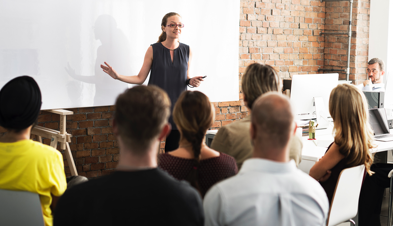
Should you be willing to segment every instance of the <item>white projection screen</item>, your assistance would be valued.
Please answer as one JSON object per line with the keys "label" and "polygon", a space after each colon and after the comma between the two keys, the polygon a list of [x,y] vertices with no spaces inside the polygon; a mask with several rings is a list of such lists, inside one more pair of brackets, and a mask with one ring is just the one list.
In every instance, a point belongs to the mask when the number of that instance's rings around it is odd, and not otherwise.
{"label": "white projection screen", "polygon": [[199,88],[191,90],[199,90],[207,94],[212,102],[223,101],[234,101],[239,99],[238,68],[239,62],[239,16],[240,0],[73,0],[0,0],[0,89],[12,78],[22,75],[31,75],[39,83],[43,96],[43,109],[55,109],[113,105],[118,94],[124,91],[129,85],[112,79],[100,70],[100,65],[105,61],[111,64],[122,75],[136,75],[140,71],[147,48],[157,41],[161,32],[160,25],[162,17],[169,12],[176,12],[181,15],[185,26],[182,30],[181,42],[190,45],[193,55],[190,68],[191,76],[208,75]]}

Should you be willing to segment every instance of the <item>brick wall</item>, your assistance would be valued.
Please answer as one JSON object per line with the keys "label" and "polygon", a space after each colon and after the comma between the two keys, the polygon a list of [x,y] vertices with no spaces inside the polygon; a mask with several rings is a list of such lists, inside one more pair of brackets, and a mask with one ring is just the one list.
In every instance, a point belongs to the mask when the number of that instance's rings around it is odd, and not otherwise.
{"label": "brick wall", "polygon": [[[349,11],[349,2],[332,2],[322,3],[318,0],[255,0],[251,1],[241,0],[239,28],[239,80],[249,64],[256,62],[270,64],[278,70],[281,77],[288,78],[294,74],[317,73],[319,68],[341,68],[346,66],[347,37],[320,35],[323,31],[346,31],[348,25]],[[73,135],[71,146],[72,151],[79,174],[89,177],[94,177],[110,173],[115,169],[119,156],[119,150],[111,130],[111,120],[113,113],[113,107],[96,107],[90,108],[71,109],[75,115],[67,117],[67,131]],[[370,0],[358,0],[354,2],[353,15],[353,30],[354,35],[351,46],[351,79],[357,82],[365,78],[365,69],[367,65],[368,33]],[[243,96],[239,91],[239,101],[214,103],[216,112],[216,120],[211,129],[217,129],[234,121],[242,119],[249,113],[243,102]],[[43,112],[39,115],[39,124],[57,130],[59,126],[59,116]],[[70,173],[65,161],[65,169],[68,177]],[[43,142],[49,143],[49,139]],[[165,147],[162,142],[161,148]]]}
{"label": "brick wall", "polygon": [[[370,0],[355,0],[353,4],[352,29],[350,68],[350,80],[357,84],[366,79],[366,75],[368,52],[369,22],[370,4]],[[335,35],[325,35],[325,45],[324,56],[325,60],[324,64],[324,68],[329,69],[345,69],[347,66],[348,35]],[[339,2],[326,2],[326,11],[325,32],[330,33],[342,33],[347,34],[349,23],[350,5],[349,1],[343,1]],[[345,72],[340,72],[340,79],[346,79],[346,75]]]}

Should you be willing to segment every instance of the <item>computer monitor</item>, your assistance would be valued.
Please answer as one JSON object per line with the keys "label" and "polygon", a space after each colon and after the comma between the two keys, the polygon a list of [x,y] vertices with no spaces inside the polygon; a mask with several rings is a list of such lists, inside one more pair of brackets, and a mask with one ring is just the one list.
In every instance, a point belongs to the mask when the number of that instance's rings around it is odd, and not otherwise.
{"label": "computer monitor", "polygon": [[314,104],[314,99],[317,99],[320,104],[318,112],[322,113],[322,116],[326,118],[330,117],[329,110],[329,99],[332,89],[336,87],[338,83],[338,73],[334,73],[332,74],[317,74],[295,75],[292,76],[291,97],[290,97],[295,117],[297,120],[302,119],[308,119],[317,118],[316,110]]}
{"label": "computer monitor", "polygon": [[384,108],[384,102],[385,92],[383,91],[363,91],[364,94],[366,98],[368,103],[368,107],[369,109],[378,108]]}

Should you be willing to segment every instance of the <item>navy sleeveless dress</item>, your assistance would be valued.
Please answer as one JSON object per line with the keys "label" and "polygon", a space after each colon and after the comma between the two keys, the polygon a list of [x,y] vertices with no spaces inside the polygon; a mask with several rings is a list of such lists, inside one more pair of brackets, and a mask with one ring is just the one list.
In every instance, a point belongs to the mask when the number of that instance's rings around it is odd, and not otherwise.
{"label": "navy sleeveless dress", "polygon": [[171,115],[168,122],[172,125],[172,130],[178,130],[173,120],[172,113],[175,104],[181,93],[187,89],[186,83],[189,57],[189,46],[180,42],[179,45],[173,52],[173,62],[171,59],[170,50],[162,45],[162,43],[156,43],[151,45],[153,49],[153,59],[151,67],[150,77],[148,85],[152,84],[157,86],[161,88],[166,91],[171,101]]}

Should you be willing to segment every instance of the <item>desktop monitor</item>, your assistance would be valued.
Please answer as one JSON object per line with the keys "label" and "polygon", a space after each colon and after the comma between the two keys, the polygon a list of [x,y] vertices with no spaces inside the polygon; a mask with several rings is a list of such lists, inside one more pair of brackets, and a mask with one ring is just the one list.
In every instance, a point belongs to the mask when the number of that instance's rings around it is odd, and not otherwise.
{"label": "desktop monitor", "polygon": [[378,108],[384,108],[384,102],[385,92],[383,91],[363,91],[364,94],[366,98],[368,103],[368,107],[369,109]]}
{"label": "desktop monitor", "polygon": [[318,107],[322,117],[326,119],[330,117],[329,110],[329,99],[332,89],[336,87],[338,83],[338,73],[334,73],[332,74],[313,74],[297,75],[293,75],[292,79],[291,90],[291,97],[290,97],[294,113],[296,119],[308,119],[317,118],[317,116],[314,104],[314,100],[317,100],[319,106]]}

